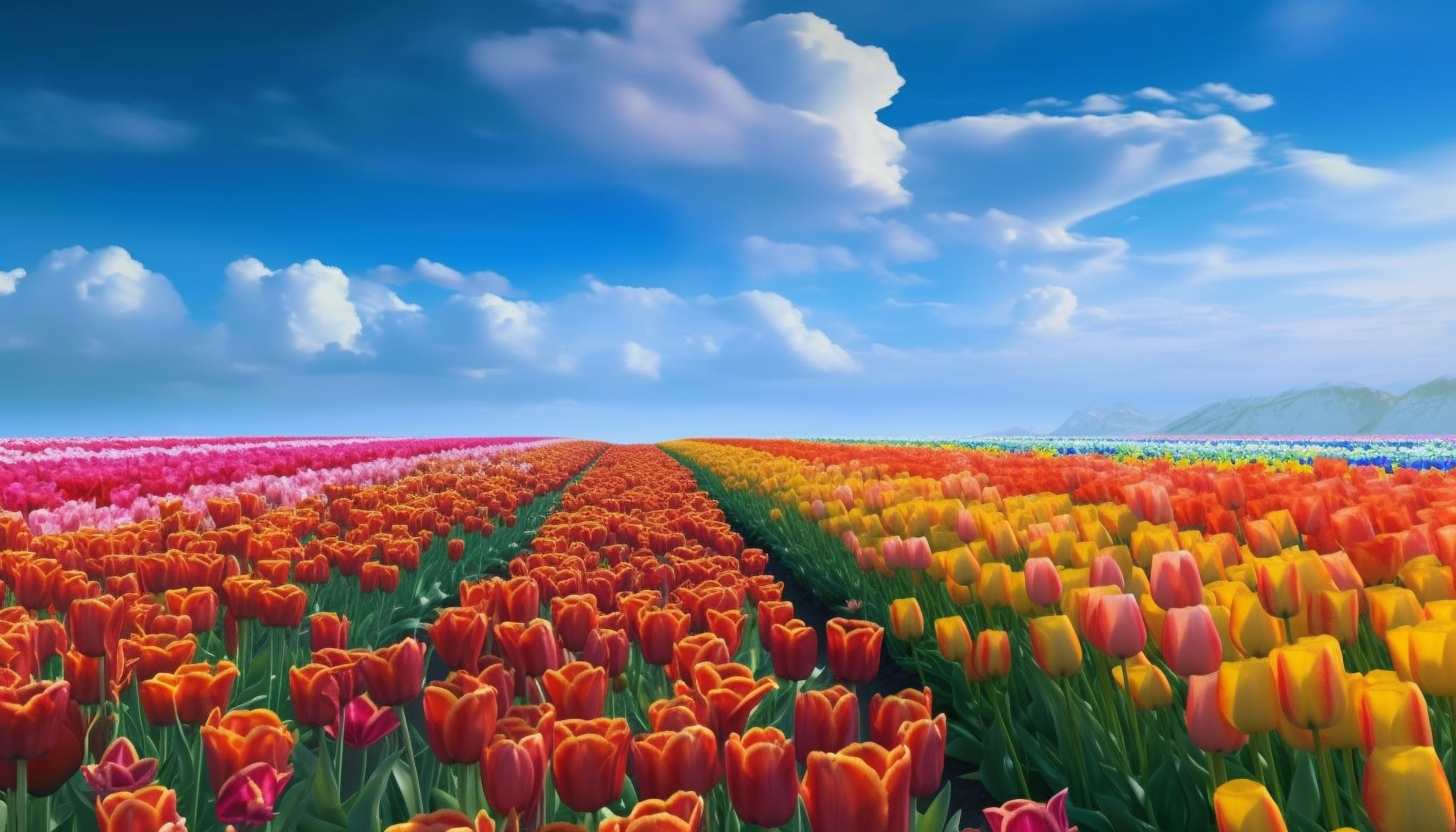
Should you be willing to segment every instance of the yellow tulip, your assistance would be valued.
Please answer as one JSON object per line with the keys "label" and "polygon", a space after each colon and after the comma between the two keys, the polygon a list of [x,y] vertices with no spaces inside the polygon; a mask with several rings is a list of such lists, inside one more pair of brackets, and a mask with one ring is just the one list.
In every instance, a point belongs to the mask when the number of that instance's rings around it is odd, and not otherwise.
{"label": "yellow tulip", "polygon": [[965,620],[959,616],[948,616],[935,619],[934,628],[939,651],[946,660],[959,663],[964,660],[971,650],[972,638]]}
{"label": "yellow tulip", "polygon": [[1148,711],[1172,705],[1173,695],[1169,680],[1159,667],[1149,664],[1129,665],[1127,676],[1131,681],[1130,685],[1123,675],[1122,667],[1116,665],[1112,669],[1113,678],[1120,687],[1131,690],[1131,696],[1135,706],[1140,710]]}
{"label": "yellow tulip", "polygon": [[1344,665],[1338,642],[1328,636],[1314,636],[1275,649],[1271,654],[1274,667],[1280,705],[1286,717],[1295,727],[1311,730],[1331,728],[1345,716],[1348,707]]}
{"label": "yellow tulip", "polygon": [[1052,615],[1029,619],[1029,626],[1034,659],[1045,674],[1053,678],[1069,678],[1081,670],[1083,656],[1080,641],[1068,615]]}
{"label": "yellow tulip", "polygon": [[1428,695],[1435,697],[1456,697],[1456,621],[1421,621],[1410,628],[1408,650],[1409,671],[1415,683]]}
{"label": "yellow tulip", "polygon": [[1362,793],[1365,808],[1377,832],[1449,832],[1456,827],[1456,809],[1445,773],[1434,749],[1426,746],[1393,746],[1373,749],[1366,763]]}
{"label": "yellow tulip", "polygon": [[1278,807],[1264,785],[1252,780],[1236,779],[1227,782],[1217,788],[1214,795],[1214,809],[1219,832],[1288,832],[1288,828]]}
{"label": "yellow tulip", "polygon": [[1395,746],[1432,746],[1433,738],[1426,698],[1413,682],[1387,682],[1367,683],[1360,693],[1358,704],[1360,737],[1364,752],[1368,757],[1374,749]]}
{"label": "yellow tulip", "polygon": [[1285,643],[1285,630],[1283,622],[1267,613],[1256,594],[1236,594],[1230,607],[1230,634],[1235,645],[1246,657],[1267,657],[1277,647]]}
{"label": "yellow tulip", "polygon": [[893,600],[888,608],[892,634],[900,640],[907,642],[917,642],[923,637],[925,629],[925,619],[917,599],[912,597]]}
{"label": "yellow tulip", "polygon": [[1219,667],[1217,688],[1219,707],[1225,719],[1239,731],[1246,734],[1266,733],[1277,728],[1279,722],[1278,689],[1272,661],[1267,658],[1252,658],[1234,662],[1225,662]]}

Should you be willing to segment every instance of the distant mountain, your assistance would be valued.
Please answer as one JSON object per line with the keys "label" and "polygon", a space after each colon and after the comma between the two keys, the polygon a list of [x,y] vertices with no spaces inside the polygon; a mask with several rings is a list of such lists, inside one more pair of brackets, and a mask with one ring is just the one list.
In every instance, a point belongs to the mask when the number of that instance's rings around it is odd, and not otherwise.
{"label": "distant mountain", "polygon": [[1166,434],[1187,435],[1348,435],[1360,433],[1386,415],[1400,398],[1387,392],[1360,386],[1322,385],[1314,388],[1288,391],[1271,397],[1231,399],[1210,404],[1164,426],[1160,432]]}
{"label": "distant mountain", "polygon": [[1399,397],[1381,417],[1367,426],[1361,433],[1393,435],[1406,434],[1456,434],[1456,377],[1444,377],[1416,387]]}
{"label": "distant mountain", "polygon": [[1052,436],[1077,437],[1103,437],[1149,435],[1159,432],[1160,427],[1167,423],[1172,417],[1166,414],[1148,414],[1128,404],[1099,404],[1076,412],[1051,433]]}

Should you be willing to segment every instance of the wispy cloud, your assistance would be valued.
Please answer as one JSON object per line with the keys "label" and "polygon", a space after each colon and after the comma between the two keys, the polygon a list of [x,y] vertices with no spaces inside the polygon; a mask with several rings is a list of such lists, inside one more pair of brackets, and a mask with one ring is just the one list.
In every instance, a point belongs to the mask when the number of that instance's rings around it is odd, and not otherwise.
{"label": "wispy cloud", "polygon": [[37,88],[19,92],[0,93],[0,144],[36,151],[85,150],[123,150],[153,152],[173,151],[189,146],[197,136],[197,130],[189,123],[157,114],[154,110],[141,105],[85,100],[47,89]]}

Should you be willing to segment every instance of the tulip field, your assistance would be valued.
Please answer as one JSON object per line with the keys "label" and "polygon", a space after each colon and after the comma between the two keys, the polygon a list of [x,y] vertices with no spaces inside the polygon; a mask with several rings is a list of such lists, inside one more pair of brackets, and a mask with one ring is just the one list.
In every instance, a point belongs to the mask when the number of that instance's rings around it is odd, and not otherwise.
{"label": "tulip field", "polygon": [[[0,780],[4,825],[14,832],[290,831],[795,832],[1264,832],[1456,832],[1456,445],[1445,439],[998,440],[967,443],[705,439],[638,445],[544,439],[270,438],[0,440]],[[919,677],[918,685],[880,692],[892,672]]]}

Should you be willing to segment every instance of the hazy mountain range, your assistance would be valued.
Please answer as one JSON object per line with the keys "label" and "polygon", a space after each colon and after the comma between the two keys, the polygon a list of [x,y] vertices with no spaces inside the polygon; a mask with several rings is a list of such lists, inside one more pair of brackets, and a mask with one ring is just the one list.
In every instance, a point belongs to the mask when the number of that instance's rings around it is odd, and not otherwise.
{"label": "hazy mountain range", "polygon": [[1456,377],[1445,377],[1420,385],[1401,395],[1363,386],[1327,384],[1266,397],[1234,398],[1211,403],[1185,415],[1149,414],[1127,404],[1100,404],[1075,412],[1050,436],[1212,435],[1280,435],[1435,434],[1456,435]]}

